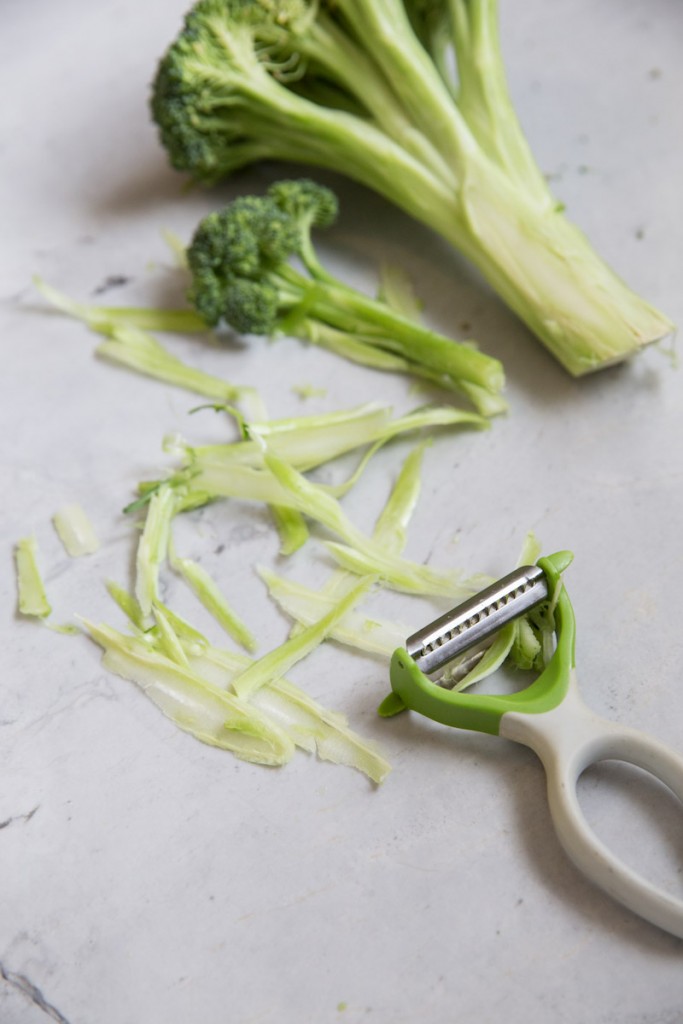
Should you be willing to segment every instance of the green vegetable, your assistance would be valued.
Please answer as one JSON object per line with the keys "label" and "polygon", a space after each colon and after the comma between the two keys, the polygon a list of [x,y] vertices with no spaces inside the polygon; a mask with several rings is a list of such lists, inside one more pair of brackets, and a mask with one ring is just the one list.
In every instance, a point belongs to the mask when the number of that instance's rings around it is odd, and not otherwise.
{"label": "green vegetable", "polygon": [[293,744],[285,732],[269,720],[259,710],[213,684],[189,667],[177,664],[174,660],[138,638],[127,636],[105,625],[96,625],[85,620],[84,624],[91,636],[105,651],[103,663],[109,670],[137,684],[158,707],[181,728],[206,743],[229,750],[242,759],[270,765],[284,764],[292,757]]}
{"label": "green vegetable", "polygon": [[304,517],[298,510],[280,506],[271,506],[271,512],[280,537],[280,554],[287,556],[291,555],[302,547],[308,539],[309,531]]}
{"label": "green vegetable", "polygon": [[15,548],[18,590],[18,603],[19,611],[24,615],[45,618],[50,615],[52,610],[45,591],[38,563],[38,549],[35,537],[29,536],[18,541]]}
{"label": "green vegetable", "polygon": [[376,522],[373,532],[373,539],[385,551],[391,554],[401,554],[407,544],[407,528],[418,501],[421,488],[421,471],[425,448],[429,442],[423,442],[415,447],[406,457],[387,501]]}
{"label": "green vegetable", "polygon": [[183,667],[189,667],[189,660],[169,618],[159,606],[155,604],[153,608],[153,612],[157,627],[157,645],[159,650],[177,664]]}
{"label": "green vegetable", "polygon": [[[604,264],[581,232],[566,219],[530,152],[510,99],[500,50],[496,0],[199,0],[187,15],[182,30],[161,61],[154,82],[151,109],[173,166],[202,182],[213,183],[243,167],[265,159],[298,162],[342,172],[372,188],[445,237],[471,259],[500,295],[572,374],[579,375],[622,360],[643,345],[671,334],[672,323],[633,292]],[[251,330],[269,330],[281,312],[276,298],[284,296],[284,283],[254,276],[254,248],[240,230],[236,236],[245,280],[232,295],[227,312],[215,288],[197,299],[206,317],[231,316]]]}
{"label": "green vegetable", "polygon": [[203,498],[230,497],[260,501],[272,505],[291,507],[324,526],[342,539],[346,544],[327,543],[329,550],[349,568],[361,575],[377,576],[389,587],[415,593],[463,596],[472,592],[472,585],[454,572],[439,572],[383,550],[349,520],[331,490],[310,481],[293,466],[267,449],[264,455],[264,470],[243,466],[217,466],[203,460],[194,461],[189,476],[179,475],[182,486],[191,497],[195,488]]}
{"label": "green vegetable", "polygon": [[[391,769],[384,757],[374,746],[349,728],[345,717],[338,712],[328,710],[289,680],[278,677],[256,690],[248,701],[281,725],[297,746],[312,753],[316,752],[320,759],[355,768],[365,774],[374,782],[381,783]],[[247,657],[210,646],[203,655],[190,657],[191,663],[202,676],[227,688],[238,675],[248,668],[250,663]]]}
{"label": "green vegetable", "polygon": [[[103,306],[75,301],[44,281],[38,276],[34,276],[33,283],[38,290],[51,304],[64,313],[86,323],[92,330],[110,335],[118,328],[136,328],[142,331],[155,330],[159,331],[191,333],[204,333],[207,329],[207,324],[191,309],[164,309],[141,307],[129,307]],[[135,335],[131,334],[132,344],[136,340]]]}
{"label": "green vegetable", "polygon": [[[104,626],[96,627],[86,623],[91,635],[106,651],[105,664],[114,672],[137,683],[150,698],[177,724],[200,740],[229,749],[244,759],[267,763],[282,763],[290,758],[292,750],[287,741],[325,760],[355,768],[377,783],[382,782],[390,770],[389,764],[379,751],[349,728],[344,716],[326,708],[280,674],[283,662],[278,665],[274,651],[270,656],[273,677],[244,700],[231,692],[233,682],[255,663],[248,656],[215,647],[192,626],[163,605],[155,605],[155,615],[164,628],[140,633],[141,611],[134,597],[116,584],[109,583],[107,588],[133,624],[138,635],[133,639]],[[226,694],[228,721],[221,725],[220,718],[227,710],[220,700],[220,693]],[[301,656],[308,652],[299,647]]]}
{"label": "green vegetable", "polygon": [[[500,629],[482,656],[471,665],[471,655],[467,653],[446,668],[445,678],[451,678],[453,682],[452,689],[457,691],[466,689],[490,675],[508,661],[516,667],[526,669],[539,666],[526,658],[530,648],[527,634],[531,629],[528,616],[524,616],[507,624]],[[537,539],[530,531],[525,537],[517,564],[521,566],[535,563],[541,554],[541,549]]]}
{"label": "green vegetable", "polygon": [[[348,356],[369,351],[386,353],[416,374],[466,394],[481,412],[492,414],[505,408],[500,395],[504,380],[499,362],[475,350],[471,344],[457,343],[422,326],[385,303],[368,297],[336,280],[321,266],[309,237],[313,227],[328,227],[336,217],[337,203],[333,192],[308,180],[282,181],[270,187],[265,196],[243,196],[201,220],[188,249],[188,263],[193,277],[189,297],[200,316],[212,327],[224,321],[242,334],[293,334],[318,344],[327,344]],[[290,262],[296,257],[304,269],[298,269]]]}
{"label": "green vegetable", "polygon": [[206,324],[191,310],[176,310],[95,306],[76,302],[39,278],[34,278],[34,283],[43,296],[59,310],[84,322],[93,331],[106,336],[106,340],[98,345],[96,353],[107,360],[124,365],[142,374],[224,403],[240,402],[256,406],[254,389],[247,386],[238,386],[187,364],[175,356],[151,334],[150,330],[185,332],[206,331]]}
{"label": "green vegetable", "polygon": [[[371,404],[337,413],[242,425],[248,438],[231,444],[192,447],[173,437],[165,447],[181,458],[184,466],[164,484],[144,485],[151,497],[162,488],[175,488],[179,500],[191,507],[220,497],[262,502],[283,509],[290,509],[325,526],[343,540],[352,571],[382,579],[389,586],[411,592],[460,596],[471,593],[474,582],[465,580],[456,573],[439,572],[401,557],[392,543],[384,547],[355,527],[346,517],[337,499],[349,489],[377,445],[401,434],[430,427],[486,424],[480,417],[449,407],[426,407],[392,420],[389,407]],[[356,472],[342,484],[331,487],[313,483],[301,473],[362,445],[368,449]],[[416,501],[415,472],[402,483],[408,503]],[[386,530],[400,530],[402,512],[391,526],[387,523]],[[330,545],[337,558],[338,547]]]}
{"label": "green vegetable", "polygon": [[242,424],[243,438],[237,442],[192,447],[177,436],[167,438],[164,448],[184,461],[191,476],[199,470],[228,471],[239,467],[264,468],[264,446],[302,472],[312,469],[349,452],[379,443],[385,443],[398,436],[424,429],[465,426],[486,428],[489,422],[478,415],[449,406],[425,406],[392,420],[392,407],[374,401],[357,407],[328,413],[274,420],[252,421]]}
{"label": "green vegetable", "polygon": [[141,632],[144,630],[144,617],[140,605],[135,596],[113,580],[106,581],[106,587],[109,594],[137,630]]}
{"label": "green vegetable", "polygon": [[228,635],[248,651],[253,652],[256,648],[256,639],[237,613],[231,608],[223,594],[208,572],[199,564],[188,558],[181,558],[172,552],[170,560],[172,566],[185,580],[204,606],[224,629]]}
{"label": "green vegetable", "polygon": [[154,606],[159,600],[159,573],[168,556],[170,540],[171,523],[178,510],[182,495],[169,485],[161,487],[152,495],[148,505],[144,527],[138,543],[136,563],[136,597],[140,607],[143,621],[151,615]]}
{"label": "green vegetable", "polygon": [[72,503],[59,510],[53,517],[54,526],[68,554],[75,557],[93,553],[99,549],[100,544],[91,523],[82,507],[76,503]]}
{"label": "green vegetable", "polygon": [[232,685],[235,692],[239,697],[247,698],[265,685],[284,676],[290,668],[322,643],[330,634],[336,625],[354,605],[365,595],[376,581],[374,577],[365,577],[361,581],[318,620],[253,663],[233,680]]}
{"label": "green vegetable", "polygon": [[114,362],[123,364],[141,373],[208,397],[230,402],[240,399],[246,390],[182,362],[168,351],[160,342],[147,332],[135,327],[114,325],[107,329],[108,339],[100,344],[96,350],[97,354]]}
{"label": "green vegetable", "polygon": [[[336,641],[366,652],[390,658],[394,650],[403,644],[408,633],[395,622],[348,610],[330,631],[329,636]],[[313,589],[287,579],[261,567],[257,570],[268,588],[269,594],[282,610],[303,627],[308,627],[336,608],[340,597]],[[292,635],[298,635],[298,629]]]}
{"label": "green vegetable", "polygon": [[[377,520],[372,535],[372,541],[378,549],[392,555],[401,555],[407,539],[406,530],[419,496],[421,463],[425,447],[424,443],[415,447],[406,458],[388,499]],[[258,572],[266,584],[271,596],[297,623],[292,631],[293,636],[319,619],[321,612],[326,613],[335,607],[340,599],[356,584],[353,574],[338,571],[331,575],[323,588],[314,590],[277,576],[262,567]],[[365,616],[349,609],[333,627],[330,634],[333,639],[365,651],[390,657],[394,649],[402,644],[409,631],[397,624],[372,616]]]}

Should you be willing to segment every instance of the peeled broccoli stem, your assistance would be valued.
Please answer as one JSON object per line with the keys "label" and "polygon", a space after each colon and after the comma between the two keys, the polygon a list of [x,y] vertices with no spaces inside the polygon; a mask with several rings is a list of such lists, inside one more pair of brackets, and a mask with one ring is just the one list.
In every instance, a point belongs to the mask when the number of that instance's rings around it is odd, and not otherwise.
{"label": "peeled broccoli stem", "polygon": [[504,386],[504,375],[500,362],[466,344],[457,342],[421,326],[384,305],[330,279],[312,281],[287,264],[281,264],[268,274],[268,280],[277,288],[281,305],[291,309],[289,320],[282,323],[282,329],[295,327],[298,334],[308,320],[319,321],[352,335],[361,335],[381,348],[397,354],[413,362],[418,358],[421,364],[437,374],[447,376],[456,386],[469,383],[496,393]]}
{"label": "peeled broccoli stem", "polygon": [[485,175],[478,175],[475,168],[460,190],[461,216],[441,231],[469,257],[507,303],[575,377],[620,361],[642,345],[666,336],[674,326],[653,307],[631,291],[619,277],[602,261],[581,231],[563,216],[558,209],[528,201],[500,172],[489,164]]}
{"label": "peeled broccoli stem", "polygon": [[672,323],[628,288],[602,261],[581,231],[563,216],[527,145],[510,99],[500,50],[496,0],[450,0],[446,3],[458,69],[457,105],[438,70],[412,31],[404,4],[398,0],[341,0],[341,8],[353,19],[354,29],[373,39],[375,56],[409,114],[422,126],[436,128],[436,138],[449,141],[448,120],[455,132],[455,168],[460,170],[457,192],[458,215],[448,219],[438,203],[436,220],[426,221],[471,259],[507,303],[519,315],[572,374],[577,375],[618,361],[645,342],[661,338],[672,331]]}
{"label": "peeled broccoli stem", "polygon": [[[578,376],[622,360],[644,344],[665,337],[674,327],[661,313],[635,293],[605,264],[582,232],[566,218],[547,190],[542,200],[538,184],[530,196],[474,145],[468,154],[464,179],[450,189],[369,124],[358,130],[358,119],[342,112],[324,111],[296,96],[297,103],[306,104],[328,130],[310,139],[306,120],[303,137],[294,145],[295,131],[282,109],[278,130],[289,130],[285,158],[305,163],[307,159],[334,171],[342,167],[363,184],[369,185],[446,238],[470,259],[514,312],[522,319],[572,375]],[[517,157],[518,174],[524,174],[522,157]]]}

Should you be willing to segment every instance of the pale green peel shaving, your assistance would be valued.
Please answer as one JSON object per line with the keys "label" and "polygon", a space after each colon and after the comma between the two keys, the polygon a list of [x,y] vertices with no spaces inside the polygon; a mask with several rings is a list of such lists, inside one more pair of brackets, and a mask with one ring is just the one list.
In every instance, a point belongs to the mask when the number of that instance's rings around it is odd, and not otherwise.
{"label": "pale green peel shaving", "polygon": [[[255,663],[248,655],[216,648],[195,628],[165,606],[155,606],[155,616],[164,623],[164,636],[157,627],[134,640],[102,627],[95,637],[98,641],[107,640],[110,646],[122,646],[126,654],[148,652],[147,664],[156,665],[157,671],[163,673],[170,660],[175,666],[188,667],[194,681],[188,685],[182,674],[172,674],[171,681],[174,688],[174,699],[182,704],[185,685],[189,688],[188,700],[195,716],[193,728],[189,729],[200,740],[211,742],[212,727],[213,703],[208,702],[209,722],[204,724],[202,701],[196,697],[196,678],[201,679],[203,686],[223,691],[229,690],[233,680]],[[292,743],[308,752],[316,752],[321,759],[355,768],[379,784],[390,770],[389,764],[377,749],[350,729],[343,715],[325,708],[288,680],[278,677],[254,693],[247,703],[228,693],[229,700],[243,703],[246,713],[255,706],[265,718],[287,734]],[[134,597],[115,584],[108,584],[108,589],[121,608],[128,613],[134,625],[141,621],[141,611]],[[128,660],[120,661],[110,654],[108,663],[120,674],[137,682],[142,676],[141,664]],[[157,686],[144,690],[158,705],[162,699]],[[243,747],[241,756],[251,760],[248,750]],[[176,656],[167,655],[169,642]],[[170,717],[177,720],[171,703]],[[227,746],[224,735],[220,746]]]}
{"label": "pale green peel shaving", "polygon": [[[289,680],[277,678],[253,693],[250,702],[275,719],[301,749],[311,752],[315,750],[321,759],[354,768],[362,772],[375,782],[380,783],[390,771],[390,765],[373,744],[369,743],[348,727],[345,716],[325,708]],[[200,657],[190,657],[191,663],[201,675],[226,688],[232,684],[233,679],[253,663],[244,655],[209,647]]]}
{"label": "pale green peel shaving", "polygon": [[386,553],[397,555],[403,553],[407,540],[407,528],[419,498],[421,483],[421,469],[425,448],[431,442],[427,441],[415,447],[406,458],[388,500],[378,518],[373,531],[373,539]]}
{"label": "pale green peel shaving", "polygon": [[176,512],[178,499],[175,491],[170,485],[164,485],[153,494],[149,502],[144,528],[138,544],[135,593],[144,618],[151,616],[153,605],[159,601],[159,572],[168,555],[171,523]]}
{"label": "pale green peel shaving", "polygon": [[305,544],[309,536],[309,531],[304,516],[297,510],[281,506],[272,506],[271,511],[280,539],[280,554],[284,556],[292,555]]}
{"label": "pale green peel shaving", "polygon": [[38,564],[38,552],[37,543],[34,537],[30,536],[22,539],[17,543],[15,549],[18,589],[18,606],[21,614],[41,618],[45,618],[50,615],[52,610],[46,594]]}
{"label": "pale green peel shaving", "polygon": [[291,466],[266,450],[264,458],[267,466],[288,498],[288,502],[338,535],[349,545],[348,549],[338,545],[327,545],[331,549],[345,551],[349,551],[350,556],[345,566],[363,574],[381,578],[386,584],[397,589],[423,593],[463,593],[463,584],[456,581],[453,574],[439,574],[425,566],[418,565],[399,556],[386,553],[350,522],[336,499],[317,485],[313,484]]}
{"label": "pale green peel shaving", "polygon": [[464,579],[455,571],[443,573],[405,559],[385,554],[379,549],[374,550],[363,542],[363,551],[358,543],[354,546],[328,541],[325,546],[337,563],[345,569],[359,575],[373,574],[379,577],[386,586],[402,592],[430,596],[442,596],[454,598],[465,598],[477,590],[477,586],[471,581]]}
{"label": "pale green peel shaving", "polygon": [[292,757],[294,745],[285,732],[266,718],[261,711],[211,683],[189,668],[180,665],[135,638],[128,637],[106,626],[85,621],[84,625],[92,637],[105,651],[103,662],[108,669],[137,684],[158,707],[181,728],[203,742],[229,750],[242,759],[268,765],[285,764]]}
{"label": "pale green peel shaving", "polygon": [[179,309],[159,309],[140,307],[101,306],[79,302],[72,299],[37,276],[32,280],[38,291],[55,307],[66,314],[82,321],[94,331],[109,334],[113,328],[126,327],[165,332],[206,333],[208,329],[206,324],[191,308]]}
{"label": "pale green peel shaving", "polygon": [[329,636],[333,628],[344,616],[370,589],[375,582],[374,576],[363,579],[325,615],[295,637],[291,637],[284,643],[255,662],[235,679],[232,684],[236,694],[243,698],[249,697],[262,687],[284,676],[299,661],[307,655]]}
{"label": "pale green peel shaving", "polygon": [[[498,632],[493,641],[475,667],[456,683],[452,690],[461,691],[471,686],[497,671],[513,653],[520,637],[520,631],[524,629],[523,622],[527,627],[526,619],[522,618],[508,623]],[[541,552],[541,547],[534,533],[530,531],[525,537],[517,564],[521,566],[535,563]],[[458,661],[449,667],[451,672],[457,671]],[[518,667],[532,667],[521,664]]]}
{"label": "pale green peel shaving", "polygon": [[231,638],[247,650],[253,652],[257,645],[254,636],[240,617],[229,604],[225,596],[207,571],[196,562],[188,558],[181,558],[171,551],[170,560],[173,569],[181,575],[205,607]]}
{"label": "pale green peel shaving", "polygon": [[185,651],[168,618],[160,606],[154,604],[153,613],[158,629],[158,646],[160,651],[173,662],[183,667],[189,667],[189,662]]}
{"label": "pale green peel shaving", "polygon": [[[374,654],[390,657],[394,650],[403,644],[407,631],[395,622],[373,616],[368,616],[349,610],[330,632],[331,638],[346,645]],[[258,571],[273,599],[284,612],[302,626],[310,626],[322,616],[334,610],[339,601],[338,592],[331,596],[323,590],[315,590],[284,578],[260,566]],[[351,582],[357,577],[350,576]]]}
{"label": "pale green peel shaving", "polygon": [[83,508],[78,503],[72,503],[59,510],[53,517],[53,523],[63,545],[68,554],[73,557],[78,557],[96,552],[99,548],[100,544],[93,527]]}
{"label": "pale green peel shaving", "polygon": [[245,390],[224,380],[190,366],[171,354],[161,343],[150,334],[134,326],[114,325],[100,331],[107,334],[108,339],[97,346],[96,353],[114,362],[120,363],[145,375],[207,397],[228,402],[237,402]]}

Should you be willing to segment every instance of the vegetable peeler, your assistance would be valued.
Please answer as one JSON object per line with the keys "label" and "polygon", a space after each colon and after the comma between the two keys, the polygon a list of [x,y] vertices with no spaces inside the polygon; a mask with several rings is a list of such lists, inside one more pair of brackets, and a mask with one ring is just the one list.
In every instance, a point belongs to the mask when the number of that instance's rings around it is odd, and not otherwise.
{"label": "vegetable peeler", "polygon": [[[378,709],[385,717],[407,707],[443,724],[497,735],[527,745],[538,755],[545,769],[551,815],[561,844],[575,865],[594,883],[638,915],[677,937],[683,938],[683,900],[657,888],[621,862],[591,830],[581,810],[577,794],[578,778],[590,765],[610,758],[633,764],[659,779],[683,801],[683,758],[637,730],[598,717],[582,701],[575,676],[575,616],[561,577],[573,556],[565,551],[541,558],[536,565],[522,567],[411,636],[393,655],[390,673],[392,692]],[[542,672],[526,689],[507,695],[454,692],[428,677],[459,655],[485,643],[502,626],[546,601],[553,613],[554,649]]]}

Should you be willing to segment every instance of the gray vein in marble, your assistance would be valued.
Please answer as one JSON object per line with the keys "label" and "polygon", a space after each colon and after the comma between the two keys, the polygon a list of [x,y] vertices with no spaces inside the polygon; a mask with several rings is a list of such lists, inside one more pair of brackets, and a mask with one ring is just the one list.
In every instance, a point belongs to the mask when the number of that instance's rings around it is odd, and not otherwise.
{"label": "gray vein in marble", "polygon": [[22,821],[26,824],[30,821],[38,810],[40,805],[36,805],[32,810],[26,813],[14,815],[0,822],[0,830],[7,828],[17,822]]}
{"label": "gray vein in marble", "polygon": [[109,677],[98,675],[73,688],[66,694],[60,694],[50,707],[34,718],[25,723],[25,728],[39,730],[59,716],[79,710],[93,701],[100,700],[115,702],[119,699],[120,690]]}
{"label": "gray vein in marble", "polygon": [[10,971],[0,960],[0,978],[16,990],[24,995],[37,1007],[59,1024],[69,1024],[68,1019],[52,1004],[47,1001],[40,989],[23,974]]}

